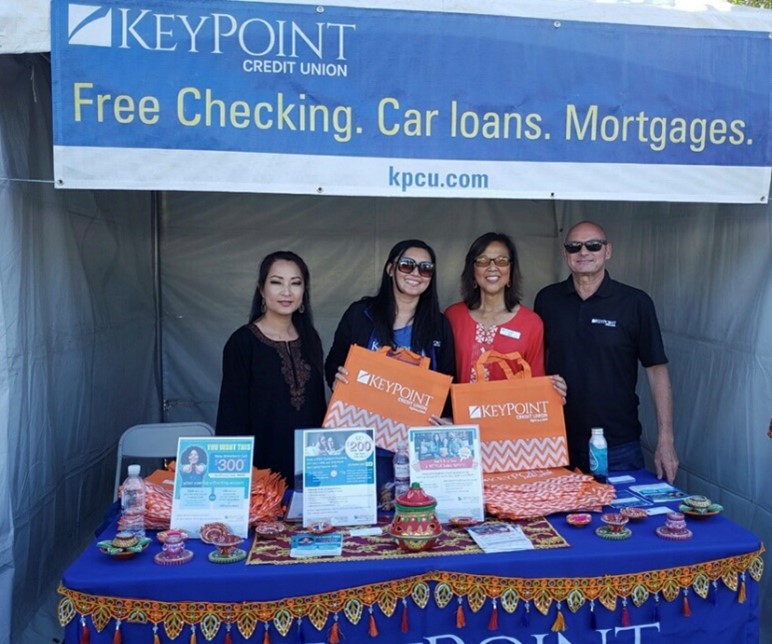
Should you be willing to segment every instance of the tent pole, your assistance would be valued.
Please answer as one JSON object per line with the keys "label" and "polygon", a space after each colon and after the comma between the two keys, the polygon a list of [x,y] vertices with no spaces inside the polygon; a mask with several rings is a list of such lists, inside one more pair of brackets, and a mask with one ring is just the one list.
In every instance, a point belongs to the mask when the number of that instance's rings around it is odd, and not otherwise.
{"label": "tent pole", "polygon": [[154,190],[151,194],[151,219],[153,254],[153,273],[154,295],[156,347],[155,351],[156,387],[161,422],[166,422],[167,407],[164,389],[164,365],[162,311],[162,295],[160,251],[160,216],[162,205],[162,193]]}

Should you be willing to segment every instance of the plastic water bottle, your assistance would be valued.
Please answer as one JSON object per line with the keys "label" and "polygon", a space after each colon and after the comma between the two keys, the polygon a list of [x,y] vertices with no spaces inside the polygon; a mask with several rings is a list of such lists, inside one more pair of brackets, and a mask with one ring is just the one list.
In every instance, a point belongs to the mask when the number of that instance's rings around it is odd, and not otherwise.
{"label": "plastic water bottle", "polygon": [[409,455],[406,441],[402,441],[398,443],[397,450],[394,455],[393,459],[394,475],[394,499],[396,500],[399,496],[408,491],[410,484],[410,478]]}
{"label": "plastic water bottle", "polygon": [[591,436],[589,442],[589,460],[591,473],[598,482],[606,483],[608,476],[608,455],[607,442],[604,436],[604,432],[603,428],[595,427],[591,429]]}
{"label": "plastic water bottle", "polygon": [[128,466],[128,475],[122,487],[121,504],[121,530],[131,532],[139,538],[145,537],[145,484],[143,479],[140,475],[140,465],[134,464]]}

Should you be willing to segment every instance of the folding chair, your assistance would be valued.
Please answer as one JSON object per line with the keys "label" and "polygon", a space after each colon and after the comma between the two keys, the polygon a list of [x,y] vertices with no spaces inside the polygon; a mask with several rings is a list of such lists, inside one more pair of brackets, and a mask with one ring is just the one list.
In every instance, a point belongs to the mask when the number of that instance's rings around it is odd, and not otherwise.
{"label": "folding chair", "polygon": [[[205,437],[214,435],[214,429],[208,424],[201,422],[174,422],[170,423],[137,424],[124,431],[118,443],[116,472],[114,492],[114,500],[118,498],[118,490],[126,474],[125,460],[132,459],[156,459],[160,462],[163,458],[176,458],[179,437]],[[151,472],[142,471],[143,477]]]}

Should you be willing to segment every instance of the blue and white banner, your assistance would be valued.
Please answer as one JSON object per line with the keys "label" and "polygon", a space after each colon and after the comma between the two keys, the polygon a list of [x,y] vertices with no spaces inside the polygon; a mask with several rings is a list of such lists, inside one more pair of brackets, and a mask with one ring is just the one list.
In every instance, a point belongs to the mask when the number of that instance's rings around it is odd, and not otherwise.
{"label": "blue and white banner", "polygon": [[766,32],[571,21],[503,15],[217,0],[106,0],[97,4],[61,1],[52,2],[52,58],[54,93],[55,185],[66,188],[197,190],[388,196],[765,202],[769,193],[771,152],[772,41]]}

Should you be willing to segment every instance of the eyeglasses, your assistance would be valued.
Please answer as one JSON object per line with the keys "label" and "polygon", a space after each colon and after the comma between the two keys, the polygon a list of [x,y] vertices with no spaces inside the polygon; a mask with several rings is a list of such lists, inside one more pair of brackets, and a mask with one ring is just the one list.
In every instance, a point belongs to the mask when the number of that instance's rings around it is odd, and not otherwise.
{"label": "eyeglasses", "polygon": [[474,265],[478,267],[488,267],[492,263],[499,267],[506,267],[510,265],[510,258],[505,256],[500,256],[493,258],[484,255],[478,257],[474,259]]}
{"label": "eyeglasses", "polygon": [[590,240],[585,242],[575,241],[565,243],[564,246],[565,250],[570,254],[575,254],[581,251],[583,245],[589,252],[598,252],[607,244],[607,240]]}
{"label": "eyeglasses", "polygon": [[418,272],[421,277],[432,277],[435,269],[435,264],[430,261],[425,261],[417,262],[413,259],[408,257],[401,257],[397,264],[397,270],[404,274],[412,274],[417,266]]}

